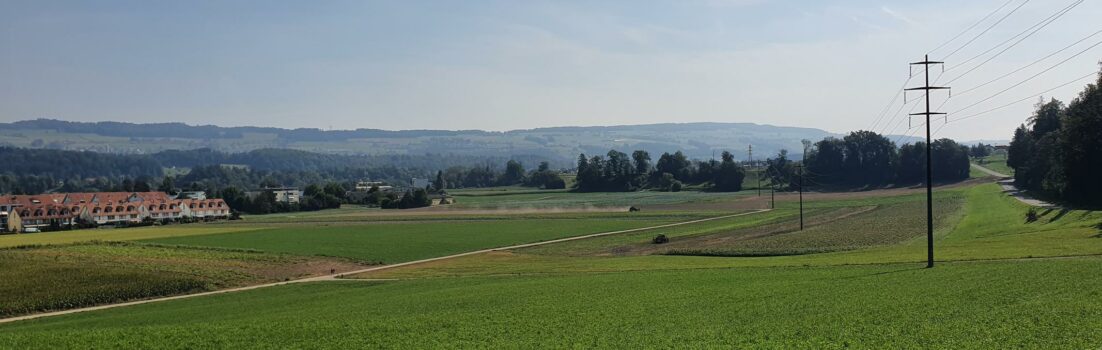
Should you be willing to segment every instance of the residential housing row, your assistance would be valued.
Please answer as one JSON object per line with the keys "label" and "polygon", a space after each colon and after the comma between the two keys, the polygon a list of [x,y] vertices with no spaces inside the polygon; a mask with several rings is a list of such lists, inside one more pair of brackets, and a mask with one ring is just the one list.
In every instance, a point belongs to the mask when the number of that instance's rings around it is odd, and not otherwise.
{"label": "residential housing row", "polygon": [[228,218],[232,209],[221,199],[209,199],[204,195],[192,193],[186,196],[174,196],[161,192],[95,192],[93,193],[67,193],[32,195],[8,195],[0,196],[0,231],[15,232],[30,232],[42,230],[96,226],[137,224],[149,220],[163,222],[186,220],[206,220]]}

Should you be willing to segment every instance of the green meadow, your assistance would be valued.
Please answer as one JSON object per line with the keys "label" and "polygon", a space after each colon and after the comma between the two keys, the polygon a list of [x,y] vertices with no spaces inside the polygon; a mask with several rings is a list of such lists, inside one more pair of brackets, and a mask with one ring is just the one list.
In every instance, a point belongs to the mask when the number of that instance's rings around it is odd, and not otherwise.
{"label": "green meadow", "polygon": [[912,264],[792,268],[745,268],[495,277],[426,279],[385,282],[333,282],[284,286],[240,293],[158,303],[0,326],[0,342],[18,348],[114,347],[235,348],[528,348],[930,348],[977,349],[998,348],[1095,348],[1102,340],[1102,302],[1101,258],[1016,262],[949,263],[932,270]]}
{"label": "green meadow", "polygon": [[735,200],[746,196],[750,192],[734,193],[721,193],[694,191],[670,192],[647,191],[611,193],[606,192],[592,193],[575,193],[562,190],[537,190],[517,188],[492,188],[486,189],[459,190],[448,192],[456,198],[455,208],[489,208],[522,209],[526,208],[541,209],[591,207],[610,207],[625,208],[631,206],[643,207],[641,206],[701,202],[711,202]]}
{"label": "green meadow", "polygon": [[1006,154],[996,154],[978,159],[976,163],[986,168],[999,173],[1009,175],[1013,175],[1015,171],[1006,164],[1007,158]]}

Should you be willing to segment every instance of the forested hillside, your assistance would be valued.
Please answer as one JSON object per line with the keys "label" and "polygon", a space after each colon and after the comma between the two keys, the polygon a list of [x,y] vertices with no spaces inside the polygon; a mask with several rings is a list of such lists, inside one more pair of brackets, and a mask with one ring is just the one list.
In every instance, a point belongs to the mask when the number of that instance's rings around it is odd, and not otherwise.
{"label": "forested hillside", "polygon": [[[497,176],[504,171],[508,159],[503,157],[448,156],[428,154],[424,155],[338,155],[279,149],[265,149],[233,154],[204,149],[184,151],[168,151],[147,155],[121,155],[90,152],[0,147],[0,182],[0,193],[40,193],[49,191],[130,190],[157,186],[166,174],[165,169],[177,169],[167,175],[176,177],[174,185],[180,188],[217,189],[227,186],[251,189],[267,185],[304,186],[311,184],[330,182],[347,183],[360,180],[379,180],[401,185],[407,184],[414,177],[429,178],[442,171],[457,177],[452,187],[468,186],[475,187],[496,185]],[[546,160],[536,157],[518,157],[512,161],[536,165]]]}

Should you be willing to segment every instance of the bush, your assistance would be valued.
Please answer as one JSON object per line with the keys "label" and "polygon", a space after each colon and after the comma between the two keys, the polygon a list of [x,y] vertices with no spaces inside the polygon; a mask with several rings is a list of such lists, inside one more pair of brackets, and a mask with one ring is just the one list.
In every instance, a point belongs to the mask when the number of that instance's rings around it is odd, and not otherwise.
{"label": "bush", "polygon": [[659,234],[654,238],[652,239],[652,243],[655,244],[664,244],[669,242],[669,238],[663,234]]}
{"label": "bush", "polygon": [[675,181],[671,184],[669,192],[679,192],[681,191],[683,186],[681,182],[679,181]]}
{"label": "bush", "polygon": [[1039,217],[1038,213],[1035,207],[1030,207],[1025,216],[1026,216],[1026,221],[1027,223],[1031,223],[1037,221]]}
{"label": "bush", "polygon": [[544,184],[544,189],[566,189],[566,184],[565,180],[560,177],[556,176]]}

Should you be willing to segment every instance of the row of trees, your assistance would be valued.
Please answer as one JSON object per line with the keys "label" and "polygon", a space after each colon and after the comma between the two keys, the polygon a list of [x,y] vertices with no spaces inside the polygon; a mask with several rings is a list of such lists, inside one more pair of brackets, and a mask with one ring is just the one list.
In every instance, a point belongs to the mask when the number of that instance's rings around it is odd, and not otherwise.
{"label": "row of trees", "polygon": [[479,188],[483,187],[520,185],[550,189],[558,189],[565,188],[565,182],[561,177],[558,171],[552,170],[549,163],[545,161],[540,163],[538,169],[527,173],[522,163],[516,160],[508,160],[505,165],[504,170],[500,171],[490,166],[470,167],[456,166],[450,167],[444,170],[438,171],[432,185],[435,190],[442,190],[453,188]]}
{"label": "row of trees", "polygon": [[641,150],[634,151],[630,157],[626,154],[615,150],[610,150],[605,157],[599,156],[588,158],[583,154],[579,155],[575,189],[582,192],[611,191],[634,191],[647,188],[669,191],[679,191],[685,184],[704,185],[715,191],[737,191],[741,190],[745,172],[741,166],[735,162],[733,154],[724,151],[720,161],[713,160],[705,161],[691,161],[681,152],[662,154],[654,165],[648,152]]}
{"label": "row of trees", "polygon": [[1068,106],[1054,99],[1047,102],[1039,101],[1032,116],[1028,119],[1028,123],[1017,128],[1009,147],[1007,165],[1015,170],[1015,182],[1019,187],[1044,193],[1072,204],[1093,206],[1102,205],[1102,184],[1099,180],[1102,173],[1102,89],[1102,74],[1097,82],[1089,85]]}
{"label": "row of trees", "polygon": [[969,147],[969,151],[970,155],[974,158],[981,158],[986,157],[991,155],[994,146],[980,142]]}
{"label": "row of trees", "polygon": [[[796,166],[802,163],[805,167],[805,181],[817,185],[840,188],[879,187],[894,185],[907,185],[925,181],[926,157],[926,146],[923,141],[898,147],[890,139],[871,131],[855,131],[841,138],[829,137],[813,144],[809,141],[805,141],[804,159],[799,162],[789,161],[786,150],[767,161],[766,175],[775,183],[790,188],[794,186],[797,172]],[[940,182],[964,180],[968,178],[970,170],[969,157],[970,149],[949,139],[938,139],[931,144],[933,179]]]}

